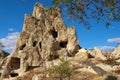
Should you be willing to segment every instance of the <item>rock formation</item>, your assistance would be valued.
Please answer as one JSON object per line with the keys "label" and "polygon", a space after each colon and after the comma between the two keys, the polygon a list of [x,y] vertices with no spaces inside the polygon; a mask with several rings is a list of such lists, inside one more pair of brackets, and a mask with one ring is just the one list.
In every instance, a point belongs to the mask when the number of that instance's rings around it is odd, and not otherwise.
{"label": "rock formation", "polygon": [[77,60],[81,61],[84,60],[88,59],[88,53],[89,55],[88,51],[83,48],[81,49],[75,54],[74,59]]}
{"label": "rock formation", "polygon": [[2,50],[0,50],[0,61],[1,61],[6,57],[10,54],[9,53]]}
{"label": "rock formation", "polygon": [[49,61],[58,58],[62,55],[62,52],[64,52],[64,55],[67,56],[74,56],[78,50],[79,48],[78,41],[76,35],[75,28],[73,27],[67,28],[64,23],[61,17],[61,13],[59,9],[55,9],[43,8],[41,4],[40,3],[36,3],[34,9],[33,14],[31,15],[26,14],[25,17],[23,28],[23,29],[18,38],[15,49],[14,50],[12,53],[10,58],[9,58],[3,73],[1,77],[5,77],[9,75],[20,75],[27,71],[28,68],[38,67],[42,66],[40,65],[45,61]]}
{"label": "rock formation", "polygon": [[95,58],[100,58],[98,59],[106,60],[106,58],[103,54],[101,50],[98,48],[96,46],[90,54],[91,55]]}
{"label": "rock formation", "polygon": [[[113,72],[116,72],[114,74],[115,74],[119,76],[118,72],[119,73],[120,69],[119,62],[111,61],[115,59],[106,58],[106,56],[108,56],[109,57],[108,55],[104,56],[101,50],[97,48],[94,48],[94,50],[86,50],[83,48],[81,49],[81,47],[78,45],[78,40],[76,36],[75,28],[74,27],[70,27],[68,28],[65,25],[61,17],[61,13],[59,9],[44,8],[40,3],[37,3],[35,4],[34,10],[32,15],[25,14],[25,20],[24,21],[23,29],[18,38],[16,43],[15,49],[13,50],[12,54],[7,57],[6,58],[4,61],[6,61],[6,63],[5,66],[1,75],[1,80],[4,80],[5,77],[5,80],[58,80],[58,77],[56,77],[57,76],[62,77],[57,74],[52,78],[48,74],[49,74],[49,70],[53,62],[54,65],[58,65],[62,63],[61,61],[68,60],[69,64],[66,65],[65,68],[63,68],[56,71],[59,71],[62,70],[62,72],[64,72],[66,74],[66,71],[70,71],[71,73],[68,73],[71,80],[108,80],[108,79],[105,79],[108,75],[113,75]],[[116,57],[117,59],[120,51],[120,46],[112,52],[112,56]],[[74,74],[73,75],[71,71],[74,71]],[[65,72],[63,71],[64,69],[67,69]],[[61,60],[61,59],[65,59],[65,60]],[[113,64],[115,62],[116,64]],[[71,69],[71,70],[68,70],[68,69]],[[70,74],[72,74],[72,75],[70,76]],[[67,79],[64,79],[67,80]]]}
{"label": "rock formation", "polygon": [[9,53],[2,50],[0,50],[0,76],[1,74],[6,62],[6,58],[9,54]]}
{"label": "rock formation", "polygon": [[120,45],[118,45],[118,47],[111,53],[111,57],[117,59],[119,59],[120,57]]}

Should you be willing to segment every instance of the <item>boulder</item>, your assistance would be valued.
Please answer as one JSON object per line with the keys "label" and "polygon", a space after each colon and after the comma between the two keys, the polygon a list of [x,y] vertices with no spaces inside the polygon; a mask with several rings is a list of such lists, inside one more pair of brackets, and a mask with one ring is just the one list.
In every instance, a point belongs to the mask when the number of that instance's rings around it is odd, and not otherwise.
{"label": "boulder", "polygon": [[106,58],[103,54],[101,50],[98,48],[96,46],[90,54],[91,55],[95,58],[100,58],[98,59],[106,60]]}
{"label": "boulder", "polygon": [[75,54],[74,59],[74,60],[78,60],[82,61],[88,59],[88,51],[83,48],[81,49]]}
{"label": "boulder", "polygon": [[119,46],[115,49],[114,50],[111,54],[110,58],[111,57],[115,59],[119,59],[120,57],[120,45],[117,45]]}

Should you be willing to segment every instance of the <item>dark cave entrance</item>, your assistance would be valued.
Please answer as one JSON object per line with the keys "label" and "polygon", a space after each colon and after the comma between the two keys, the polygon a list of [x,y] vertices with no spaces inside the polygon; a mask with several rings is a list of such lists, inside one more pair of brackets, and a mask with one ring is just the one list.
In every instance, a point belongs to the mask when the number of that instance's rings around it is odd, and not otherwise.
{"label": "dark cave entrance", "polygon": [[50,32],[53,37],[53,38],[57,38],[58,36],[58,32],[54,30],[51,30]]}
{"label": "dark cave entrance", "polygon": [[66,48],[67,47],[67,43],[69,42],[66,41],[61,41],[59,45],[60,45],[61,48]]}
{"label": "dark cave entrance", "polygon": [[19,49],[22,50],[26,47],[26,44],[24,44],[20,46]]}

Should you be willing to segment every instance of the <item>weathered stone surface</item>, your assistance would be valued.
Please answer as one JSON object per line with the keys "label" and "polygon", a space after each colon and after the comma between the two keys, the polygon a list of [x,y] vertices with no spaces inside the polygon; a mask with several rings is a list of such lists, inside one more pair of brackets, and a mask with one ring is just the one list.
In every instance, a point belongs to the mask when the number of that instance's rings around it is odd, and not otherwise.
{"label": "weathered stone surface", "polygon": [[105,71],[110,72],[116,69],[113,67],[113,66],[101,63],[99,63],[95,65],[101,68]]}
{"label": "weathered stone surface", "polygon": [[[37,67],[41,66],[41,62],[42,63],[45,61],[53,60],[60,57],[61,56],[74,56],[79,49],[78,40],[76,36],[75,28],[73,27],[67,28],[64,23],[62,19],[60,10],[59,9],[55,9],[43,8],[41,4],[40,3],[36,3],[34,9],[33,14],[31,15],[26,14],[25,17],[23,28],[23,29],[19,36],[17,41],[16,46],[7,63],[5,69],[3,73],[4,73],[3,76],[6,75],[11,75],[11,72],[15,72],[15,74],[21,75],[25,72],[26,72],[28,68],[33,67]],[[6,72],[5,70],[7,70],[10,72]],[[10,74],[7,74],[8,73]]]}
{"label": "weathered stone surface", "polygon": [[87,67],[80,68],[76,70],[76,71],[80,72],[79,71],[85,72],[89,72],[95,74],[97,74],[97,72],[93,70],[94,69],[90,66],[85,66]]}
{"label": "weathered stone surface", "polygon": [[103,54],[101,50],[99,48],[95,47],[94,50],[89,54],[91,55],[95,58],[100,58],[98,59],[106,60],[106,58]]}
{"label": "weathered stone surface", "polygon": [[75,53],[74,60],[76,60],[82,61],[88,59],[88,54],[87,50],[86,50],[84,48],[80,49],[76,54]]}
{"label": "weathered stone surface", "polygon": [[32,79],[33,80],[43,80],[43,76],[45,75],[42,74],[35,74]]}
{"label": "weathered stone surface", "polygon": [[0,62],[6,57],[10,54],[2,50],[0,50]]}
{"label": "weathered stone surface", "polygon": [[7,57],[9,54],[9,53],[2,50],[0,50],[0,76],[6,63]]}
{"label": "weathered stone surface", "polygon": [[120,58],[120,45],[111,53],[111,57],[116,59]]}

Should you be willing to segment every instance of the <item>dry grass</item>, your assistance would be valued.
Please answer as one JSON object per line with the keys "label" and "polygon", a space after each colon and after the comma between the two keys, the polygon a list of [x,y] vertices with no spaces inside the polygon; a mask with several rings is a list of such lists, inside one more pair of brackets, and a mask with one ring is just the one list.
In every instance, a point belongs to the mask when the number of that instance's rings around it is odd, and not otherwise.
{"label": "dry grass", "polygon": [[[32,70],[26,73],[25,75],[17,77],[17,80],[32,80],[32,77],[36,74],[41,74],[41,73],[46,75],[43,76],[43,80],[59,80],[59,77],[56,76],[52,77],[46,77],[47,72],[45,70],[41,70],[40,68],[38,69]],[[70,80],[103,80],[103,77],[102,77],[98,75],[86,72],[75,72],[75,73],[71,75]],[[64,78],[64,80],[68,80],[68,78]]]}
{"label": "dry grass", "polygon": [[[40,73],[44,74],[45,73],[45,69],[44,69],[39,68],[35,69],[25,73],[24,75],[17,77],[17,80],[32,80],[32,77],[36,74],[40,74]],[[43,77],[44,79],[44,76]]]}
{"label": "dry grass", "polygon": [[101,62],[109,65],[119,65],[120,63],[118,62],[116,62],[116,60],[112,58],[108,58],[107,60],[104,60]]}

